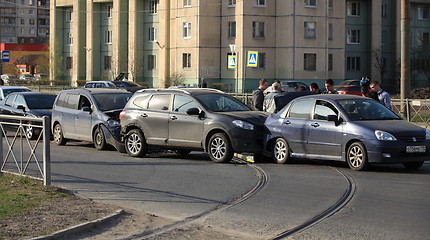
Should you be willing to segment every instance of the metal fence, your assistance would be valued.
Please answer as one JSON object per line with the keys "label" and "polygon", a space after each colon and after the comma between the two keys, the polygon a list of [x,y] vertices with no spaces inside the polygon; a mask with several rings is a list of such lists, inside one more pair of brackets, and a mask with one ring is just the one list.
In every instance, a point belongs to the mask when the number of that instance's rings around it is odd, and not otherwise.
{"label": "metal fence", "polygon": [[[1,171],[17,175],[25,176],[44,181],[44,185],[51,185],[50,157],[50,121],[49,117],[37,118],[24,117],[20,116],[0,115],[0,143]],[[25,133],[30,130],[34,130],[36,140],[30,140],[29,136]]]}
{"label": "metal fence", "polygon": [[430,127],[430,100],[424,99],[407,99],[403,100],[399,99],[391,99],[391,103],[393,111],[408,121],[413,122],[422,126],[428,128]]}

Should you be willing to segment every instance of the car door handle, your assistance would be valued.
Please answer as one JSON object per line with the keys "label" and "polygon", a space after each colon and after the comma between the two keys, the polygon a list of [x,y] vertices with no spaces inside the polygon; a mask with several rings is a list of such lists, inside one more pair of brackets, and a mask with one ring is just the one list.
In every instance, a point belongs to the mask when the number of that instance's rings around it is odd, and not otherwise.
{"label": "car door handle", "polygon": [[310,125],[314,127],[316,127],[314,128],[321,126],[317,123],[313,123],[313,124]]}
{"label": "car door handle", "polygon": [[171,116],[170,119],[172,120],[176,120],[178,118],[175,116]]}
{"label": "car door handle", "polygon": [[288,120],[287,120],[282,123],[286,125],[288,125],[292,123]]}
{"label": "car door handle", "polygon": [[146,117],[149,116],[145,113],[139,115],[142,117]]}

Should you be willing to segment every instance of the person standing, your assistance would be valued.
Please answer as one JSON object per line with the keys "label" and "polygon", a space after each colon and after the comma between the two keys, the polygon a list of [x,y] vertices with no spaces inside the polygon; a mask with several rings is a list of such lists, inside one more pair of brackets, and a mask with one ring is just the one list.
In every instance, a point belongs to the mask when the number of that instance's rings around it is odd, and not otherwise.
{"label": "person standing", "polygon": [[264,90],[266,90],[267,89],[269,84],[268,83],[266,79],[262,79],[259,81],[259,85],[258,89],[254,90],[253,95],[253,106],[254,110],[258,110],[263,111],[264,94]]}
{"label": "person standing", "polygon": [[370,83],[370,88],[374,90],[373,91],[377,93],[378,97],[380,103],[386,107],[391,110],[392,109],[391,105],[390,94],[382,89],[378,81],[375,80]]}
{"label": "person standing", "polygon": [[199,86],[201,88],[207,88],[207,83],[206,83],[204,78],[201,78]]}
{"label": "person standing", "polygon": [[313,92],[318,93],[316,94],[321,94],[321,91],[320,91],[317,83],[314,82],[310,84],[310,91]]}
{"label": "person standing", "polygon": [[281,85],[279,83],[275,82],[272,85],[272,90],[269,94],[264,97],[263,107],[263,111],[267,112],[271,114],[275,113],[276,110],[275,97],[276,96],[281,94],[280,87],[281,89]]}
{"label": "person standing", "polygon": [[325,82],[326,92],[325,90],[323,94],[338,94],[338,93],[334,88],[334,81],[331,79],[327,79]]}
{"label": "person standing", "polygon": [[369,91],[370,87],[370,79],[367,77],[365,77],[363,76],[360,82],[360,88],[362,96],[368,96]]}

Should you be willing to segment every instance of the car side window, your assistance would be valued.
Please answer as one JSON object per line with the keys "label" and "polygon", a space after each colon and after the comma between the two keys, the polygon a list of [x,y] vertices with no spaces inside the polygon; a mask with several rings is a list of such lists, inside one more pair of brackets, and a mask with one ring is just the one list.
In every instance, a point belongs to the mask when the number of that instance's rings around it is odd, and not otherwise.
{"label": "car side window", "polygon": [[173,111],[175,112],[186,113],[187,110],[191,108],[199,108],[199,106],[190,98],[183,96],[179,95],[175,95],[174,100],[173,107]]}
{"label": "car side window", "polygon": [[12,104],[16,96],[17,95],[13,95],[11,96],[7,96],[6,98],[5,105],[8,106],[12,106]]}
{"label": "car side window", "polygon": [[24,100],[23,96],[19,95],[17,95],[15,100],[12,106],[14,108],[18,108],[19,105],[20,107],[20,105],[25,107],[26,105],[25,98]]}
{"label": "car side window", "polygon": [[136,97],[133,102],[133,104],[143,109],[147,109],[148,107],[148,102],[150,95],[144,95],[142,96]]}
{"label": "car side window", "polygon": [[80,96],[78,108],[78,110],[80,110],[84,107],[90,107],[91,109],[91,103],[88,98],[84,96]]}
{"label": "car side window", "polygon": [[169,110],[169,108],[170,94],[154,94],[150,100],[149,99],[148,109],[151,110],[161,110],[165,111]]}
{"label": "car side window", "polygon": [[60,94],[57,99],[56,104],[56,106],[62,107],[66,107],[64,106],[66,105],[65,98],[67,94],[63,93],[60,93]]}
{"label": "car side window", "polygon": [[94,88],[94,83],[88,83],[84,86],[87,88]]}
{"label": "car side window", "polygon": [[77,109],[79,100],[79,95],[75,94],[68,94],[68,97],[66,99],[67,103],[66,101],[66,107],[72,109]]}
{"label": "car side window", "polygon": [[289,118],[306,119],[310,119],[312,109],[314,101],[315,100],[301,100],[292,104],[292,105],[290,108],[288,116]]}
{"label": "car side window", "polygon": [[316,103],[315,108],[314,119],[321,120],[326,120],[328,119],[328,115],[338,115],[338,110],[330,103],[326,101],[321,100],[317,100]]}

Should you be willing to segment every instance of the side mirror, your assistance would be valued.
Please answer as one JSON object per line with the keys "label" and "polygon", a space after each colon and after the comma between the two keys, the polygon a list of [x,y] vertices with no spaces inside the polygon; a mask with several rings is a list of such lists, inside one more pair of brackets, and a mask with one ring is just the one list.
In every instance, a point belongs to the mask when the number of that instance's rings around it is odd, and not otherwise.
{"label": "side mirror", "polygon": [[93,110],[89,107],[85,106],[83,108],[82,106],[82,111],[91,113],[92,111]]}
{"label": "side mirror", "polygon": [[328,122],[329,121],[337,122],[338,120],[338,116],[336,115],[328,115],[327,118]]}
{"label": "side mirror", "polygon": [[197,108],[191,108],[189,109],[185,112],[189,115],[198,115],[200,114],[200,110]]}
{"label": "side mirror", "polygon": [[18,104],[17,109],[19,109],[25,112],[26,109],[25,108],[23,105],[19,105]]}

